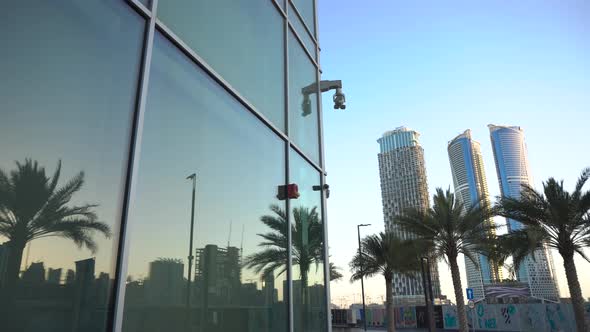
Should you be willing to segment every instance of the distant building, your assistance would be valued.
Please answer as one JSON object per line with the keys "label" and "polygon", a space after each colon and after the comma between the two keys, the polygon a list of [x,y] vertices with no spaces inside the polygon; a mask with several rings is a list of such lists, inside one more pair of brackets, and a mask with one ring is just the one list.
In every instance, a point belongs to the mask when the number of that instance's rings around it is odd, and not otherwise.
{"label": "distant building", "polygon": [[68,284],[72,284],[76,281],[75,280],[76,275],[74,270],[70,269],[68,269],[66,273],[66,278],[65,283]]}
{"label": "distant building", "polygon": [[[469,129],[464,132],[453,139],[448,143],[448,153],[451,167],[456,200],[463,204],[464,212],[473,205],[479,203],[491,206],[480,143],[472,139],[470,130]],[[483,255],[477,255],[477,265],[472,262],[469,258],[465,257],[465,262],[467,278],[467,285],[474,290],[474,298],[479,299],[484,298],[484,285],[493,283],[502,279],[501,270],[497,264],[489,261],[487,257]],[[485,224],[493,225],[493,219],[490,218]]]}
{"label": "distant building", "polygon": [[275,287],[275,277],[273,274],[269,274],[265,277],[264,282],[263,291],[264,301],[264,305],[267,306],[271,305],[278,302],[278,291]]}
{"label": "distant building", "polygon": [[[532,175],[529,168],[527,152],[523,130],[517,126],[499,126],[489,124],[489,128],[501,193],[503,197],[520,198],[522,184],[532,185]],[[560,296],[556,281],[551,251],[546,246],[535,252],[534,257],[527,257],[517,272],[517,280],[524,283],[528,283],[533,297],[555,301],[559,301]],[[508,231],[522,229],[523,225],[516,220],[506,219]]]}
{"label": "distant building", "polygon": [[47,281],[49,284],[53,284],[56,285],[60,284],[61,279],[62,269],[60,268],[55,269],[51,268],[49,268],[47,274]]}
{"label": "distant building", "polygon": [[5,278],[5,276],[7,268],[9,255],[9,249],[7,241],[6,243],[0,244],[0,287],[2,287],[2,283]]}
{"label": "distant building", "polygon": [[[381,147],[378,155],[385,229],[396,233],[403,238],[409,238],[408,234],[397,228],[391,223],[394,217],[403,213],[405,209],[410,208],[429,209],[429,198],[424,153],[419,141],[419,133],[405,127],[400,127],[385,133],[377,141]],[[398,304],[415,303],[424,303],[424,293],[421,274],[417,273],[411,276],[395,272],[393,280],[394,303]],[[434,298],[441,296],[437,261],[432,259],[431,269]]]}
{"label": "distant building", "polygon": [[168,306],[179,305],[183,303],[185,286],[186,281],[183,276],[184,270],[184,265],[181,260],[173,259],[159,259],[149,263],[149,272],[147,280],[145,282],[145,292],[146,302],[151,305],[164,306]]}
{"label": "distant building", "polygon": [[230,246],[226,248],[210,244],[196,250],[195,275],[195,280],[198,286],[200,292],[207,292],[208,301],[212,303],[235,303],[240,300],[241,285],[240,248]]}
{"label": "distant building", "polygon": [[23,273],[21,279],[24,282],[30,284],[37,284],[45,282],[45,268],[43,262],[35,262],[30,264],[30,265]]}

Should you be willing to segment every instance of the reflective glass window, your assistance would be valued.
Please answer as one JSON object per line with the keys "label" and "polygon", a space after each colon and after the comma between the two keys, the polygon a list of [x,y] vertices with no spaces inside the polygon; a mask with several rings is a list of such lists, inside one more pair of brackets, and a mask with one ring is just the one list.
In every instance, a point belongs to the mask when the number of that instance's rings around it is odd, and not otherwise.
{"label": "reflective glass window", "polygon": [[315,13],[314,6],[315,8],[314,0],[290,0],[296,7],[310,31],[316,36],[315,25],[314,26],[315,19]]}
{"label": "reflective glass window", "polygon": [[293,271],[293,319],[296,332],[316,332],[325,331],[327,320],[324,273],[324,227],[321,215],[321,191],[315,191],[312,187],[320,185],[320,173],[295,152],[291,150],[290,159],[290,182],[297,184],[299,191],[299,197],[290,201],[291,208]]}
{"label": "reflective glass window", "polygon": [[123,327],[125,332],[174,331],[286,331],[288,321],[286,292],[287,234],[288,226],[285,215],[285,202],[277,197],[279,186],[285,182],[285,143],[164,37],[158,33],[155,39],[141,146],[141,158],[138,165],[136,196],[129,212],[130,247]]}
{"label": "reflective glass window", "polygon": [[209,1],[175,0],[173,1],[159,1],[158,6],[158,17],[177,35],[185,42],[231,85],[281,130],[285,128],[284,109],[284,24],[283,18],[270,0],[223,0]]}
{"label": "reflective glass window", "polygon": [[314,162],[319,163],[319,150],[317,93],[316,68],[303,49],[301,45],[290,30],[288,43],[289,49],[289,134],[295,144],[303,150]]}
{"label": "reflective glass window", "polygon": [[134,110],[144,28],[144,20],[122,1],[89,0],[85,1],[22,1],[5,2],[0,12],[2,49],[0,58],[0,330],[33,332],[54,331],[106,331],[115,271],[116,252],[130,138],[130,129]]}
{"label": "reflective glass window", "polygon": [[302,40],[305,46],[305,47],[314,58],[316,57],[316,50],[315,43],[305,28],[303,24],[292,8],[289,12],[289,20],[291,24],[294,28],[298,35]]}

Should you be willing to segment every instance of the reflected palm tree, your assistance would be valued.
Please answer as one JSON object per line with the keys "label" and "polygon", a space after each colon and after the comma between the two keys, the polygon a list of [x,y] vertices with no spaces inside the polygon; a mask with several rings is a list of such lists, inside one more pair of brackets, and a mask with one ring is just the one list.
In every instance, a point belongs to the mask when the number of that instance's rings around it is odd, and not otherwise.
{"label": "reflected palm tree", "polygon": [[[300,321],[305,329],[311,316],[310,297],[308,286],[308,279],[310,268],[315,265],[316,271],[324,261],[323,248],[324,235],[323,228],[317,208],[297,207],[293,209],[293,221],[291,225],[292,245],[292,267],[298,266],[301,285],[301,301],[302,307]],[[286,212],[277,205],[272,204],[269,209],[275,214],[262,216],[260,220],[273,231],[258,235],[264,240],[258,245],[264,249],[247,257],[244,261],[244,267],[253,269],[255,273],[260,274],[261,280],[274,275],[276,271],[278,276],[286,272],[288,259],[288,225]]]}
{"label": "reflected palm tree", "polygon": [[110,227],[106,224],[99,221],[94,209],[97,205],[92,204],[76,205],[70,206],[69,203],[75,193],[81,189],[84,183],[84,173],[80,172],[61,187],[57,187],[61,172],[61,160],[51,178],[46,175],[44,168],[38,165],[37,161],[26,159],[24,163],[16,162],[16,168],[8,174],[0,168],[0,236],[8,239],[8,256],[5,274],[0,280],[0,303],[8,304],[12,298],[11,294],[18,279],[24,249],[27,243],[35,239],[56,236],[72,240],[79,247],[85,247],[94,253],[98,249],[93,237],[96,232],[100,233],[108,238],[111,234]]}
{"label": "reflected palm tree", "polygon": [[343,276],[341,272],[340,273],[341,268],[337,267],[334,263],[329,263],[330,272],[329,270],[330,276],[330,281],[338,281],[342,280]]}
{"label": "reflected palm tree", "polygon": [[[292,265],[298,266],[303,287],[307,287],[309,269],[313,264],[317,268],[323,261],[323,227],[316,208],[297,207],[293,209],[293,217],[294,221],[291,226],[292,242]],[[257,235],[263,238],[263,242],[258,245],[264,249],[245,258],[244,267],[253,269],[255,273],[261,274],[261,280],[277,272],[278,276],[286,271],[288,259],[288,225],[286,212],[276,205],[271,205],[270,209],[275,215],[264,215],[260,219],[265,225],[271,228],[272,232]]]}

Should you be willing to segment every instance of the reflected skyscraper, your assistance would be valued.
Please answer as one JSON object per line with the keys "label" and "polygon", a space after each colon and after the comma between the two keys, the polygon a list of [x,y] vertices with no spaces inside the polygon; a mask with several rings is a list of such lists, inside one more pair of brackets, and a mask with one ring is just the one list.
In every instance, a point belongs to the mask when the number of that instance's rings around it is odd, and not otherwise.
{"label": "reflected skyscraper", "polygon": [[[470,130],[469,129],[451,140],[448,145],[448,151],[451,168],[456,199],[463,204],[465,211],[474,204],[483,204],[490,206],[490,201],[486,177],[483,163],[483,159],[479,142],[472,139]],[[502,279],[501,274],[501,270],[495,262],[490,262],[486,256],[482,255],[477,255],[477,265],[465,256],[465,262],[468,287],[473,289],[475,298],[484,298],[484,293],[483,285],[493,283]],[[486,220],[486,224],[493,225],[493,219]]]}
{"label": "reflected skyscraper", "polygon": [[172,259],[164,259],[162,258],[149,263],[149,273],[148,278],[145,282],[146,296],[147,303],[152,305],[161,306],[179,305],[183,303],[184,296],[185,282],[183,275],[184,269],[184,265],[180,260]]}
{"label": "reflected skyscraper", "polygon": [[7,243],[2,243],[4,244],[0,244],[0,287],[2,287],[2,283],[5,278],[4,277],[7,269],[9,254],[9,248]]}
{"label": "reflected skyscraper", "polygon": [[[502,197],[520,198],[522,184],[533,185],[532,177],[529,167],[526,145],[522,128],[517,126],[501,126],[490,124],[489,127],[495,162]],[[556,285],[553,263],[551,251],[545,245],[543,249],[537,250],[533,257],[527,257],[516,274],[518,281],[528,284],[534,297],[556,301],[560,300],[559,291]],[[523,225],[516,220],[506,219],[508,232],[522,229]]]}
{"label": "reflected skyscraper", "polygon": [[[424,157],[424,151],[419,142],[419,133],[405,127],[400,127],[385,133],[377,140],[380,146],[380,151],[378,155],[384,219],[386,230],[392,231],[404,239],[410,236],[392,224],[394,217],[401,214],[409,208],[429,209],[429,198],[426,171]],[[421,274],[417,273],[413,276],[395,273],[393,279],[394,303],[424,303],[424,293]],[[441,293],[437,262],[432,259],[431,268],[434,297],[439,297]]]}
{"label": "reflected skyscraper", "polygon": [[62,271],[62,268],[52,269],[54,268],[49,268],[47,274],[47,282],[51,284],[56,284],[54,285],[60,284]]}
{"label": "reflected skyscraper", "polygon": [[43,262],[35,262],[30,264],[30,265],[23,273],[21,278],[23,282],[33,284],[37,284],[45,282],[45,273],[46,271]]}
{"label": "reflected skyscraper", "polygon": [[213,302],[228,303],[233,303],[239,298],[241,287],[240,248],[230,246],[226,248],[216,246],[216,245],[210,244],[196,250],[195,275],[195,280],[199,286],[201,291],[206,291],[208,300]]}

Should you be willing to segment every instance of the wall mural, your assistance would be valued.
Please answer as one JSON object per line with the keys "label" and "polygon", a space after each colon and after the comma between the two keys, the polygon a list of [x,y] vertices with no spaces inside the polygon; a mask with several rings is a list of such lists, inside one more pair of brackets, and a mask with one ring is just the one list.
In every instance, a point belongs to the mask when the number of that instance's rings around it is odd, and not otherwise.
{"label": "wall mural", "polygon": [[[478,303],[474,309],[467,309],[468,323],[470,328],[476,327],[477,330],[488,331],[525,331],[538,332],[545,331],[549,332],[568,331],[573,331],[575,327],[573,310],[571,304],[488,304]],[[457,310],[455,306],[442,306],[444,329],[458,329],[458,324]],[[590,303],[585,303],[587,319],[590,320]]]}

